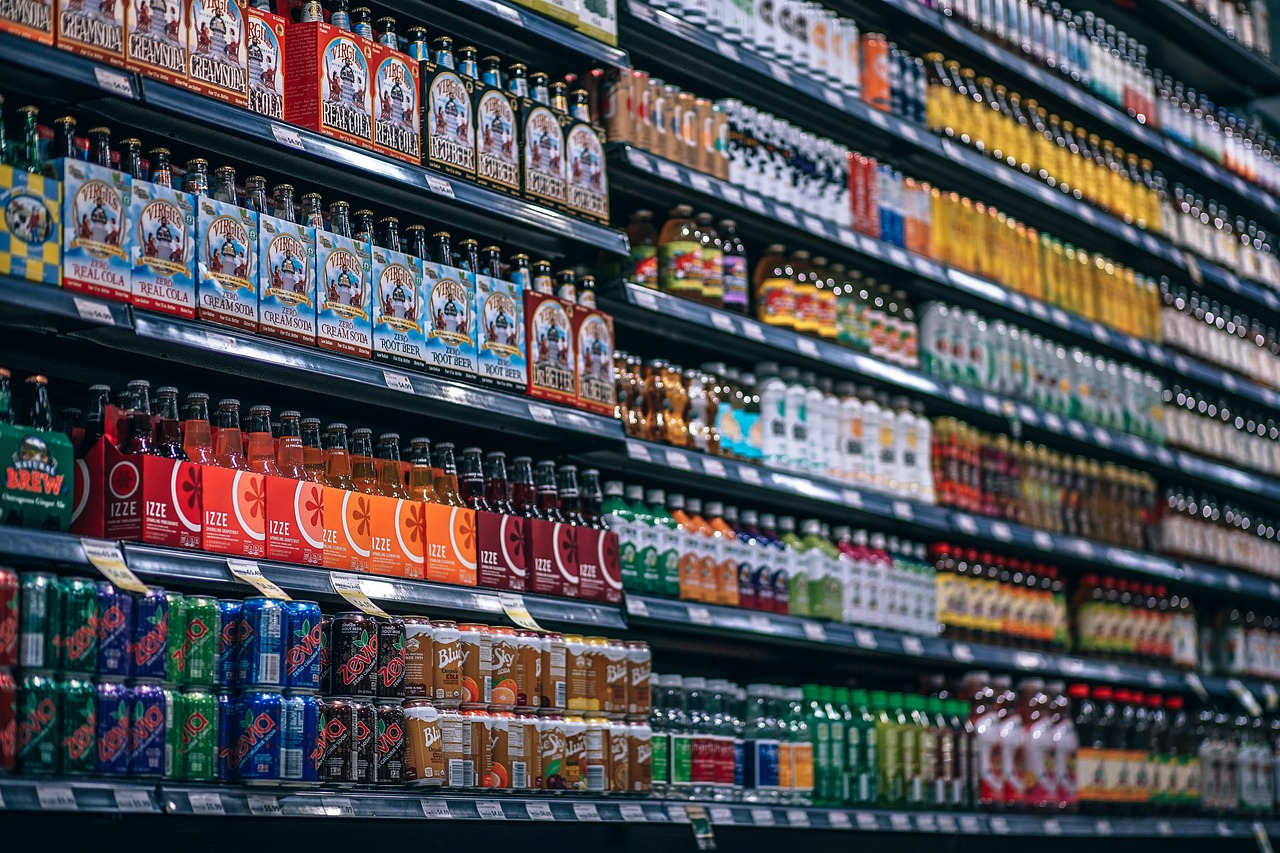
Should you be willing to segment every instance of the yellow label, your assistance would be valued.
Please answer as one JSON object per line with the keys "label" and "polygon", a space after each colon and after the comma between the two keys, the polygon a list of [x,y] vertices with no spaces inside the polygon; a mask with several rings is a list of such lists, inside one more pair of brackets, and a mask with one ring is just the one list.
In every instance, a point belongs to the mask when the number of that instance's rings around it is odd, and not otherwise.
{"label": "yellow label", "polygon": [[102,540],[86,538],[80,539],[85,556],[100,573],[115,587],[133,592],[144,594],[148,591],[147,586],[127,567],[119,543]]}
{"label": "yellow label", "polygon": [[253,587],[266,597],[284,601],[292,600],[288,594],[277,585],[263,575],[256,561],[235,559],[228,559],[227,564],[230,571],[237,579]]}

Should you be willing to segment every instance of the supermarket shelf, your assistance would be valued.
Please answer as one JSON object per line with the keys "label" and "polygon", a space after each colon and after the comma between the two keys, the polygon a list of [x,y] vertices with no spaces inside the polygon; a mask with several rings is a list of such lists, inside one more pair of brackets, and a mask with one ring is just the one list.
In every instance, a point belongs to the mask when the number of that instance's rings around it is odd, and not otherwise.
{"label": "supermarket shelf", "polygon": [[615,254],[627,253],[626,234],[428,169],[388,158],[187,90],[86,61],[14,36],[0,34],[0,64],[7,69],[20,64],[23,76],[41,76],[47,81],[80,84],[102,77],[101,91],[115,97],[91,100],[81,105],[109,119],[253,164],[260,169],[290,177],[303,175],[306,180],[335,192],[449,222],[451,226],[554,255],[563,255],[572,247],[588,247]]}
{"label": "supermarket shelf", "polygon": [[131,310],[126,304],[82,295],[53,285],[43,284],[6,276],[0,276],[0,325],[61,332],[82,331],[99,325],[127,329],[133,328]]}
{"label": "supermarket shelf", "polygon": [[[175,819],[196,817],[224,818],[261,817],[470,821],[489,820],[553,822],[559,824],[688,824],[690,809],[703,808],[714,827],[989,836],[1250,839],[1257,824],[1242,818],[1179,817],[1161,818],[1007,815],[953,812],[873,810],[772,806],[742,803],[688,803],[635,797],[487,795],[390,787],[300,791],[268,787],[207,786],[162,782],[157,785],[69,778],[0,778],[1,809],[13,812],[161,812]],[[1280,830],[1280,820],[1260,823],[1271,835]]]}
{"label": "supermarket shelf", "polygon": [[[1047,652],[1023,650],[919,636],[888,630],[731,607],[718,606],[630,593],[625,597],[629,624],[683,633],[708,631],[731,634],[737,640],[799,645],[816,651],[885,656],[935,667],[974,668],[1004,672],[1013,671],[1053,678],[1064,678],[1184,693],[1203,691],[1212,697],[1226,699],[1235,696],[1226,679],[1196,676],[1179,671],[1132,664],[1118,663]],[[1280,703],[1280,692],[1258,680],[1242,680],[1237,684],[1256,698],[1264,696]]]}
{"label": "supermarket shelf", "polygon": [[960,384],[946,382],[916,370],[899,367],[831,343],[824,342],[695,303],[629,284],[625,289],[625,303],[607,302],[618,319],[652,331],[680,323],[676,339],[714,341],[724,347],[739,347],[744,340],[757,343],[756,351],[774,358],[778,353],[804,358],[829,371],[832,367],[899,390],[933,398],[960,412],[963,417],[1018,423],[1022,427],[1064,438],[1086,450],[1107,453],[1146,468],[1223,487],[1254,497],[1280,499],[1280,480],[1247,472],[1134,436],[1085,423]]}

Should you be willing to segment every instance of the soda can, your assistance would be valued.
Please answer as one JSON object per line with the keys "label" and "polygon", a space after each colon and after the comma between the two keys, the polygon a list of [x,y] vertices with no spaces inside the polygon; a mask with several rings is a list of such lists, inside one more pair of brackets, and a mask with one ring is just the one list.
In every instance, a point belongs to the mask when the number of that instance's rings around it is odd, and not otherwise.
{"label": "soda can", "polygon": [[17,684],[12,670],[8,668],[0,668],[0,772],[10,772],[15,768],[16,760],[17,712]]}
{"label": "soda can", "polygon": [[353,703],[355,707],[355,726],[353,740],[355,754],[356,782],[360,784],[376,784],[377,758],[377,714],[372,702],[364,700],[357,700]]}
{"label": "soda can", "polygon": [[540,787],[542,780],[540,739],[538,725],[538,716],[533,713],[523,712],[514,714],[514,725],[520,727],[520,735],[523,740],[525,771],[525,778],[524,787],[528,789]]}
{"label": "soda can", "polygon": [[165,700],[165,716],[166,722],[164,742],[164,763],[163,776],[167,779],[181,779],[180,725],[185,716],[184,697],[174,684],[161,684]]}
{"label": "soda can", "polygon": [[278,784],[280,776],[283,698],[278,690],[250,689],[241,692],[233,707],[233,721],[232,776],[234,781],[246,784]]}
{"label": "soda can", "polygon": [[554,632],[547,632],[540,637],[541,650],[540,687],[540,713],[549,714],[560,714],[566,709],[567,693],[567,648],[564,635]]}
{"label": "soda can", "polygon": [[164,680],[169,683],[176,684],[182,680],[185,654],[184,645],[187,625],[186,606],[186,598],[181,593],[165,590],[165,597],[168,602],[168,621],[170,638],[166,661]]}
{"label": "soda can", "polygon": [[51,673],[38,671],[25,671],[19,683],[17,692],[16,763],[18,771],[29,774],[57,773],[59,768],[59,741],[61,732],[60,713],[60,693],[56,682]]}
{"label": "soda can", "polygon": [[379,784],[399,785],[404,783],[406,750],[405,737],[405,716],[399,700],[379,701],[376,707],[376,779]]}
{"label": "soda can", "polygon": [[59,602],[59,609],[55,632],[56,657],[54,667],[61,671],[71,673],[93,673],[97,663],[97,648],[96,625],[98,617],[98,602],[97,591],[93,582],[80,577],[62,577],[57,580],[57,595]]}
{"label": "soda can", "polygon": [[536,711],[541,705],[539,677],[541,669],[541,642],[537,633],[529,630],[516,630],[515,635],[515,645],[517,658],[516,667],[516,709],[525,712]]}
{"label": "soda can", "polygon": [[[490,711],[486,731],[486,740],[488,752],[488,769],[483,776],[477,776],[477,786],[492,789],[508,789],[513,787],[513,781],[518,775],[521,789],[527,784],[523,748],[523,727],[515,722],[514,715],[507,711]],[[511,739],[513,728],[517,737]]]}
{"label": "soda can", "polygon": [[284,665],[284,684],[289,689],[316,690],[321,689],[321,655],[323,644],[323,619],[318,603],[309,601],[290,601],[284,603],[286,618]]}
{"label": "soda can", "polygon": [[62,773],[72,775],[90,775],[96,772],[96,687],[90,680],[75,676],[67,676],[60,683],[62,726],[59,763]]}
{"label": "soda can", "polygon": [[320,723],[316,747],[319,778],[323,782],[335,784],[354,784],[357,780],[357,765],[355,735],[356,727],[356,703],[352,699],[324,697],[320,701]]}
{"label": "soda can", "polygon": [[332,616],[324,615],[321,620],[321,644],[319,656],[320,682],[319,691],[324,695],[331,694],[331,646]]}
{"label": "soda can", "polygon": [[108,582],[102,581],[96,584],[98,603],[97,646],[97,671],[100,676],[112,678],[128,678],[132,673],[132,659],[130,644],[132,628],[133,596]]}
{"label": "soda can", "polygon": [[476,624],[460,624],[458,630],[460,635],[462,656],[462,666],[461,685],[462,689],[461,708],[476,710],[486,709],[490,701],[492,682],[492,644],[488,626]]}
{"label": "soda can", "polygon": [[232,762],[235,743],[234,728],[235,724],[234,711],[234,701],[229,692],[219,690],[217,694],[217,779],[221,782],[231,782],[233,778],[232,771]]}
{"label": "soda can", "polygon": [[464,722],[460,711],[456,708],[442,708],[438,709],[441,749],[445,771],[445,786],[453,788],[463,787],[466,776],[466,770],[464,746],[464,726],[470,726],[470,721]]}
{"label": "soda can", "polygon": [[150,683],[137,683],[131,688],[129,755],[128,763],[129,775],[140,777],[160,777],[165,769],[165,751],[167,698],[161,685]]}
{"label": "soda can", "polygon": [[0,669],[18,666],[18,639],[20,632],[20,620],[18,604],[19,596],[19,580],[16,571],[6,567],[0,567]]}
{"label": "soda can", "polygon": [[516,704],[518,690],[517,686],[519,662],[519,648],[515,629],[494,625],[490,629],[491,645],[491,679],[492,685],[489,709],[493,711],[512,711]]}
{"label": "soda can", "polygon": [[430,620],[426,617],[410,616],[401,618],[405,632],[404,655],[405,664],[404,691],[405,698],[428,698],[432,696],[431,677],[432,673],[433,645]]}
{"label": "soda can", "polygon": [[[216,682],[219,660],[221,629],[221,608],[218,599],[208,596],[188,596],[185,601],[185,629],[180,646],[182,663],[181,682],[184,686],[211,686]],[[173,625],[171,613],[171,631]]]}
{"label": "soda can", "polygon": [[447,620],[432,621],[431,626],[434,660],[431,678],[435,704],[441,708],[457,708],[462,700],[462,661],[463,657],[459,627],[455,622]]}
{"label": "soda can", "polygon": [[58,612],[57,578],[51,573],[37,572],[20,574],[20,631],[19,666],[30,669],[51,669],[55,665],[56,657],[55,641]]}
{"label": "soda can", "polygon": [[185,689],[181,696],[181,713],[173,723],[172,728],[178,731],[176,767],[178,778],[185,781],[204,781],[211,782],[220,780],[220,746],[219,737],[221,729],[220,715],[222,698],[204,687]]}
{"label": "soda can", "polygon": [[335,695],[362,697],[376,696],[378,628],[376,619],[359,611],[342,612],[334,617],[331,628],[331,690]]}
{"label": "soda can", "polygon": [[401,619],[394,617],[388,620],[380,620],[378,624],[377,671],[376,692],[379,699],[400,699],[404,697],[405,675],[405,626]]}
{"label": "soda can", "polygon": [[479,787],[483,785],[489,771],[491,757],[489,739],[491,716],[487,710],[479,709],[464,709],[460,712],[462,719],[461,727],[463,760],[461,785],[466,788]]}
{"label": "soda can", "polygon": [[168,612],[169,602],[163,590],[157,587],[150,587],[145,595],[136,596],[133,603],[133,619],[130,646],[132,653],[133,678],[138,679],[153,679],[159,681],[166,677],[168,662]]}
{"label": "soda can", "polygon": [[234,600],[219,599],[220,628],[215,669],[215,684],[220,687],[231,688],[236,684],[237,659],[236,654],[242,602]]}
{"label": "soda can", "polygon": [[628,673],[626,697],[628,717],[648,719],[652,706],[651,695],[652,655],[649,645],[642,641],[626,641]]}
{"label": "soda can", "polygon": [[96,771],[99,775],[124,776],[128,774],[129,758],[129,743],[131,727],[131,691],[120,679],[104,678],[98,681],[95,688]]}
{"label": "soda can", "polygon": [[445,783],[445,765],[440,722],[440,713],[428,699],[413,699],[405,702],[403,706],[405,753],[404,774],[406,782],[415,786],[439,786]]}
{"label": "soda can", "polygon": [[236,684],[241,689],[256,687],[279,687],[281,683],[281,661],[283,656],[285,611],[280,601],[262,596],[246,599],[242,605],[237,635],[237,667]]}
{"label": "soda can", "polygon": [[282,698],[282,728],[280,781],[286,784],[311,785],[318,781],[315,764],[311,760],[316,748],[319,722],[319,701],[313,693],[291,693]]}

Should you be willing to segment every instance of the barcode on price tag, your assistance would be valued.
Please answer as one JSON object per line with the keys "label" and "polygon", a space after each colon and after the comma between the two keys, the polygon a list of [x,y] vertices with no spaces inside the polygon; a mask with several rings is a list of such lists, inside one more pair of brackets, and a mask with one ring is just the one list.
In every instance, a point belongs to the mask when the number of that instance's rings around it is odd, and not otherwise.
{"label": "barcode on price tag", "polygon": [[530,819],[535,820],[554,820],[554,816],[549,805],[545,803],[536,803],[532,802],[526,804],[526,810]]}
{"label": "barcode on price tag", "polygon": [[149,792],[143,789],[128,787],[120,787],[114,789],[113,793],[117,809],[126,812],[147,812],[153,810],[153,804]]}
{"label": "barcode on price tag", "polygon": [[629,822],[642,822],[647,820],[646,814],[644,810],[640,805],[634,804],[624,804],[619,807],[620,814],[624,821]]}
{"label": "barcode on price tag", "polygon": [[455,198],[453,187],[450,181],[430,175],[426,175],[426,180],[428,187],[433,193],[445,196],[449,198]]}
{"label": "barcode on price tag", "polygon": [[[429,819],[448,820],[452,817],[447,803],[443,801],[427,799],[421,800],[421,807],[425,817]],[[548,820],[549,818],[549,808],[544,804],[537,804],[548,809]],[[531,811],[530,816],[532,819],[534,816]]]}
{"label": "barcode on price tag", "polygon": [[272,133],[277,142],[286,147],[300,151],[304,150],[304,143],[299,133],[296,129],[272,122],[271,127]]}

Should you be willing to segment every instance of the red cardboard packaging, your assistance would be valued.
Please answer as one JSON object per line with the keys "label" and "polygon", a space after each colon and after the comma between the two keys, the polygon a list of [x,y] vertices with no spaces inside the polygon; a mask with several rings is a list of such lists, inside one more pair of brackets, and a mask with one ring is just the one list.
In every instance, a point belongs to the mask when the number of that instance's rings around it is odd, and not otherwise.
{"label": "red cardboard packaging", "polygon": [[477,586],[520,592],[527,591],[527,574],[525,554],[526,520],[522,517],[479,510],[476,514],[478,550]]}
{"label": "red cardboard packaging", "polygon": [[324,538],[323,509],[324,487],[315,483],[267,475],[265,480],[267,524],[266,559],[303,565],[320,566],[324,564]]}
{"label": "red cardboard packaging", "polygon": [[322,22],[296,24],[289,27],[286,41],[285,120],[328,136],[367,148],[373,145],[373,122],[371,69],[376,45],[365,38]]}

